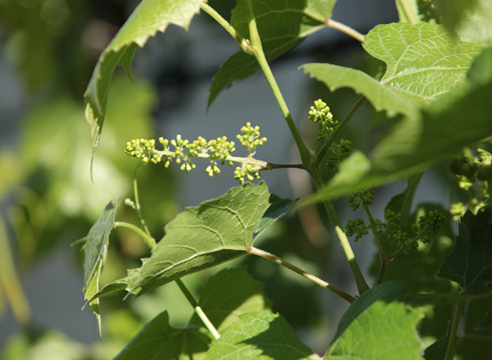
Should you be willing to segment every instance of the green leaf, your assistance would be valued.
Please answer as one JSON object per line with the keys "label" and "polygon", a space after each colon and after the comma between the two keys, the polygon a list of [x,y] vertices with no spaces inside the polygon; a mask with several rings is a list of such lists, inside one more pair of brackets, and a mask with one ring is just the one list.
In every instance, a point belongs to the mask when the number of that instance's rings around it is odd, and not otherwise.
{"label": "green leaf", "polygon": [[190,207],[180,214],[165,227],[166,235],[154,248],[150,258],[144,260],[136,287],[140,287],[145,292],[186,275],[218,264],[246,254],[251,245],[254,229],[269,206],[268,200],[270,196],[266,183],[262,182],[257,185],[248,183],[240,187],[233,188],[224,195],[216,199],[204,202],[198,207]]}
{"label": "green leaf", "polygon": [[[472,42],[478,44],[492,44],[492,3],[488,0],[474,0],[474,6],[466,11],[462,13],[460,21],[456,28],[456,32],[462,40]],[[469,6],[469,1],[461,1],[460,6]],[[447,9],[447,4],[443,4],[443,9]],[[455,0],[456,3],[459,0]],[[439,1],[445,2],[444,0]]]}
{"label": "green leaf", "polygon": [[[318,193],[300,201],[299,205],[305,205],[344,195],[368,188],[377,186],[387,182],[421,172],[433,163],[459,152],[463,147],[472,145],[492,135],[492,121],[490,121],[490,94],[492,90],[492,80],[488,79],[480,82],[473,80],[481,76],[477,73],[484,66],[476,66],[471,69],[467,81],[461,86],[434,102],[416,118],[405,118],[394,124],[389,133],[385,135],[373,151],[370,159],[358,152],[354,153],[341,163],[340,170],[326,186]],[[476,59],[483,64],[487,63],[492,55],[492,51],[485,51]]]}
{"label": "green leaf", "polygon": [[421,24],[413,25],[402,23],[397,24],[378,25],[365,36],[364,49],[372,56],[385,62],[387,68],[383,78],[379,81],[360,71],[328,64],[307,64],[300,67],[326,85],[333,91],[342,87],[349,87],[365,96],[378,111],[385,110],[391,115],[398,113],[411,117],[415,117],[419,109],[452,89],[464,79],[472,61],[478,54],[483,47],[477,45],[460,41],[452,38],[442,26],[430,24]]}
{"label": "green leaf", "polygon": [[489,210],[474,215],[469,211],[462,217],[454,249],[442,265],[437,276],[457,282],[463,289],[465,294],[477,294],[490,293],[492,290],[492,233],[491,214]]}
{"label": "green leaf", "polygon": [[[270,301],[265,298],[263,291],[264,284],[254,279],[247,273],[246,268],[242,267],[241,268],[225,269],[212,277],[208,280],[201,291],[199,304],[205,313],[220,333],[223,329],[227,327],[232,323],[239,320],[239,316],[245,313],[266,311],[270,310]],[[195,313],[190,322],[191,325],[202,326],[202,322]]]}
{"label": "green leaf", "polygon": [[169,25],[173,24],[187,29],[194,15],[198,13],[201,4],[205,2],[204,0],[183,0],[179,1],[169,0],[143,0],[137,7],[112,41],[106,48],[100,56],[84,96],[86,105],[86,118],[92,128],[93,150],[93,156],[99,142],[106,110],[106,102],[110,81],[117,65],[122,65],[129,77],[131,77],[131,63],[136,47],[143,47],[150,37],[154,36],[158,32],[164,32]]}
{"label": "green leaf", "polygon": [[403,360],[420,359],[420,342],[416,335],[416,326],[421,317],[417,312],[407,310],[403,304],[398,302],[387,303],[383,301],[377,301],[355,318],[347,328],[331,345],[326,354],[326,358],[334,357],[346,359],[367,359],[390,360],[399,359]]}
{"label": "green leaf", "polygon": [[198,330],[193,328],[185,329],[174,329],[169,324],[169,316],[165,310],[144,326],[144,327],[118,355],[114,359],[120,360],[147,359],[160,359],[164,360],[189,359],[202,359],[208,348],[211,339],[206,335]]}
{"label": "green leaf", "polygon": [[491,311],[487,313],[486,313],[479,323],[475,328],[477,330],[492,330],[492,311]]}
{"label": "green leaf", "polygon": [[425,360],[441,360],[445,359],[446,354],[449,341],[449,337],[445,337],[438,340],[431,345],[425,349],[424,356]]}
{"label": "green leaf", "polygon": [[211,360],[220,359],[224,360],[231,359],[256,359],[260,360],[275,359],[290,360],[313,359],[321,359],[318,355],[314,354],[310,349],[300,342],[287,322],[282,316],[266,312],[242,314],[239,321],[233,323],[221,333],[221,337],[212,343],[208,352],[205,358]]}
{"label": "green leaf", "polygon": [[85,285],[83,290],[85,298],[90,301],[89,304],[98,318],[100,323],[99,303],[98,299],[91,300],[99,289],[99,281],[109,241],[109,236],[114,226],[114,220],[119,201],[114,204],[110,201],[95,224],[90,229],[85,242],[84,251],[85,255],[84,262],[84,277]]}
{"label": "green leaf", "polygon": [[258,237],[260,237],[263,232],[276,221],[284,215],[294,205],[297,200],[283,199],[271,193],[270,200],[269,200],[271,204],[257,225],[255,229],[252,243],[254,243]]}
{"label": "green leaf", "polygon": [[[295,1],[271,0],[267,3],[259,0],[253,0],[252,5],[259,33],[262,40],[262,46],[266,56],[270,62],[297,45],[308,35],[324,27],[323,23],[329,19],[336,0],[317,0]],[[219,93],[235,81],[241,80],[257,72],[260,68],[255,58],[245,53],[241,50],[227,59],[215,76],[210,89],[208,104],[210,106]],[[246,2],[245,0],[239,0],[231,15],[231,24],[245,39],[249,38],[248,24],[249,20]]]}
{"label": "green leaf", "polygon": [[346,311],[343,315],[339,323],[334,339],[335,340],[344,332],[357,317],[373,304],[377,301],[391,302],[400,299],[403,295],[409,291],[409,289],[401,283],[395,281],[393,282],[388,282],[372,288],[361,295]]}

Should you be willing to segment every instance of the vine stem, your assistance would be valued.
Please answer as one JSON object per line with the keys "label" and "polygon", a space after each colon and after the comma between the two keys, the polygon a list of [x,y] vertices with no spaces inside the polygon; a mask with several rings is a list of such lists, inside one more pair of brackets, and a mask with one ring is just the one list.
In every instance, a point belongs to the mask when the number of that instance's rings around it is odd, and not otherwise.
{"label": "vine stem", "polygon": [[246,51],[255,56],[263,72],[284,117],[298,148],[303,165],[307,169],[311,168],[311,155],[304,142],[297,128],[277,83],[264,53],[260,36],[257,27],[251,0],[247,0],[247,4],[249,20],[250,46]]}
{"label": "vine stem", "polygon": [[[115,227],[124,227],[132,230],[142,237],[142,238],[151,250],[156,246],[154,239],[152,238],[148,229],[145,225],[145,223],[140,213],[140,206],[138,194],[138,186],[136,176],[134,176],[134,182],[135,208],[140,219],[145,229],[145,231],[132,224],[127,223],[123,222],[115,222]],[[176,279],[175,281],[179,288],[186,298],[194,310],[205,326],[216,340],[220,337],[220,335],[215,327],[198,303],[191,293],[184,284],[181,279]]]}
{"label": "vine stem", "polygon": [[204,11],[211,17],[231,35],[240,45],[242,44],[243,40],[242,36],[238,33],[234,27],[226,20],[214,9],[209,5],[206,3],[202,3],[200,6],[203,11]]}
{"label": "vine stem", "polygon": [[358,41],[362,43],[364,43],[364,35],[363,35],[357,31],[346,25],[336,21],[332,19],[329,19],[324,22],[326,26],[337,30],[350,36]]}
{"label": "vine stem", "polygon": [[193,307],[195,311],[214,338],[216,340],[220,338],[220,335],[214,326],[208,318],[191,293],[180,279],[174,280],[178,286],[189,302]]}
{"label": "vine stem", "polygon": [[410,23],[411,24],[417,24],[419,21],[417,17],[416,19],[410,8],[410,4],[409,4],[408,0],[397,0],[398,3],[405,14],[405,15]]}
{"label": "vine stem", "polygon": [[452,359],[454,355],[454,346],[458,329],[459,323],[460,323],[462,308],[463,310],[464,301],[459,301],[456,306],[455,312],[454,314],[450,336],[446,352],[445,359],[446,360],[452,360]]}
{"label": "vine stem", "polygon": [[[323,204],[334,227],[338,238],[348,262],[357,285],[360,294],[369,289],[369,287],[361,271],[347,236],[343,229],[343,227],[332,202],[324,199]],[[314,170],[313,179],[315,184],[318,189],[322,186],[320,171],[316,168]]]}
{"label": "vine stem", "polygon": [[333,285],[311,274],[280,258],[270,253],[260,249],[253,247],[247,250],[251,254],[259,256],[274,262],[300,275],[322,287],[327,289],[331,291],[336,294],[350,303],[354,302],[355,298],[349,294]]}
{"label": "vine stem", "polygon": [[373,217],[367,204],[362,203],[363,208],[368,218],[371,227],[371,231],[375,240],[379,252],[381,264],[380,265],[380,269],[376,285],[379,285],[382,281],[386,267],[387,259],[384,253],[376,223],[375,219]]}

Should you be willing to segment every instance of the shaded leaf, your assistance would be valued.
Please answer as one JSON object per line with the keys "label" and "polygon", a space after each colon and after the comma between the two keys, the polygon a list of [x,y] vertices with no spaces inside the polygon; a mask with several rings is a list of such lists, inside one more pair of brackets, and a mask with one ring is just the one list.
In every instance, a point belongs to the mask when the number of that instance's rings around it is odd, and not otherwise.
{"label": "shaded leaf", "polygon": [[[247,272],[245,267],[222,270],[208,280],[201,291],[199,304],[205,313],[220,333],[221,331],[232,323],[238,320],[240,315],[251,312],[260,312],[269,310],[270,302],[264,295],[263,290],[264,284],[254,279]],[[189,324],[201,326],[202,322],[195,313]]]}
{"label": "shaded leaf", "polygon": [[257,225],[254,232],[253,239],[253,244],[260,235],[270,226],[281,217],[286,214],[289,209],[294,205],[297,200],[283,199],[279,197],[274,194],[271,194],[269,202],[270,201],[271,205],[264,214],[260,221]]}
{"label": "shaded leaf", "polygon": [[492,228],[490,211],[480,212],[476,215],[468,211],[462,218],[460,224],[459,231],[454,248],[441,267],[437,276],[457,282],[463,289],[465,294],[475,294],[490,293],[492,290]]}
{"label": "shaded leaf", "polygon": [[485,315],[479,323],[475,328],[477,330],[492,330],[492,311],[489,312],[485,314]]}
{"label": "shaded leaf", "polygon": [[[262,46],[266,56],[270,62],[297,45],[308,35],[324,27],[324,22],[329,19],[336,0],[316,0],[294,1],[270,0],[266,3],[259,0],[253,0],[252,5],[259,33],[262,40]],[[257,72],[260,68],[255,58],[245,53],[241,50],[227,59],[214,77],[210,90],[208,106],[210,106],[219,93],[235,81],[241,80]],[[249,19],[246,1],[240,0],[231,13],[231,24],[244,38],[249,39],[248,23]]]}
{"label": "shaded leaf", "polygon": [[406,359],[421,359],[420,352],[420,342],[416,335],[416,326],[421,317],[417,312],[407,310],[403,304],[398,302],[385,303],[384,301],[376,301],[356,318],[351,323],[347,328],[331,345],[326,354],[326,358],[333,357],[348,359],[376,359],[381,360]]}
{"label": "shaded leaf", "polygon": [[202,203],[199,207],[190,207],[180,214],[165,227],[167,235],[154,247],[150,258],[145,259],[139,273],[139,278],[135,286],[140,288],[145,292],[183,276],[246,254],[246,250],[251,246],[254,229],[269,206],[268,200],[270,196],[266,183],[262,182],[257,185],[248,183],[240,187],[233,188],[219,198]]}
{"label": "shaded leaf", "polygon": [[365,292],[351,304],[349,308],[345,312],[340,320],[334,339],[335,340],[344,332],[357,317],[373,304],[377,301],[383,301],[388,303],[400,299],[409,290],[406,286],[399,282],[393,281],[395,282],[388,282],[375,287]]}
{"label": "shaded leaf", "polygon": [[223,331],[220,338],[212,343],[210,349],[207,353],[205,359],[215,360],[220,358],[224,360],[231,359],[257,359],[261,360],[274,359],[290,360],[313,359],[321,359],[318,355],[314,354],[310,349],[300,342],[287,322],[282,316],[266,312],[242,314],[238,321],[233,323]]}
{"label": "shaded leaf", "polygon": [[412,117],[416,117],[418,109],[441,96],[453,88],[464,79],[472,61],[478,54],[483,47],[453,39],[442,26],[430,24],[421,24],[413,25],[402,23],[397,24],[378,25],[365,36],[364,49],[372,56],[385,62],[387,67],[383,78],[379,81],[360,71],[328,64],[307,64],[300,67],[312,76],[326,84],[332,91],[342,87],[349,87],[365,96],[378,111],[385,110],[391,115],[399,113]]}
{"label": "shaded leaf", "polygon": [[445,337],[445,338],[440,339],[435,342],[431,345],[425,349],[424,356],[425,360],[441,360],[445,359],[446,354],[449,341],[449,337]]}
{"label": "shaded leaf", "polygon": [[193,17],[199,10],[201,4],[205,2],[204,0],[184,0],[180,1],[168,0],[143,0],[137,7],[112,41],[106,48],[100,56],[84,96],[86,105],[86,117],[92,129],[93,149],[93,154],[98,145],[105,115],[108,90],[114,70],[119,65],[123,66],[127,75],[131,78],[131,62],[135,51],[138,46],[143,47],[150,37],[154,36],[158,32],[164,32],[169,25],[173,24],[187,29]]}
{"label": "shaded leaf", "polygon": [[99,281],[109,241],[109,236],[114,226],[114,220],[119,201],[114,204],[111,202],[107,205],[97,221],[91,228],[88,233],[84,247],[85,258],[84,259],[84,279],[85,285],[83,290],[85,298],[90,301],[89,304],[100,321],[99,314],[99,303],[98,299],[91,300],[99,289]]}
{"label": "shaded leaf", "polygon": [[160,359],[165,360],[188,359],[197,359],[202,358],[207,349],[211,339],[205,334],[196,329],[191,328],[187,329],[174,329],[169,324],[169,317],[166,311],[161,313],[144,326],[140,331],[131,341],[114,359],[120,360],[147,359]]}

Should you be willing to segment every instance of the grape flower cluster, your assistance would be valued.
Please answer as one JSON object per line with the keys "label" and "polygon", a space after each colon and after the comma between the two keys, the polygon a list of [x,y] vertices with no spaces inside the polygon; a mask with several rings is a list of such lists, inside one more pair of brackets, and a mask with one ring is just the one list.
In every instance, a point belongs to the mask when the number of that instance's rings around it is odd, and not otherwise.
{"label": "grape flower cluster", "polygon": [[238,163],[242,166],[237,166],[234,172],[234,176],[242,185],[246,179],[251,181],[260,177],[260,171],[264,169],[266,165],[265,162],[254,159],[257,146],[264,144],[268,140],[264,137],[261,137],[259,125],[254,127],[249,122],[241,128],[241,134],[237,135],[237,139],[248,151],[248,157],[235,157],[231,155],[236,149],[234,141],[228,141],[226,136],[219,137],[208,141],[202,137],[199,137],[193,141],[182,139],[181,135],[177,135],[175,139],[170,140],[160,137],[158,142],[162,145],[163,149],[159,150],[155,148],[156,143],[154,139],[134,139],[126,143],[125,151],[128,156],[139,158],[145,164],[152,163],[157,164],[162,162],[167,169],[173,161],[181,165],[179,169],[188,172],[197,167],[193,160],[195,158],[203,158],[208,159],[210,163],[206,170],[209,176],[220,173],[219,164],[223,165],[227,163],[231,167],[234,163]]}
{"label": "grape flower cluster", "polygon": [[[317,135],[317,139],[322,142],[330,140],[330,139],[340,124],[339,122],[333,119],[333,115],[330,110],[330,108],[325,102],[320,99],[314,101],[314,105],[310,107],[308,114],[308,119],[320,125]],[[326,163],[328,168],[334,171],[338,170],[339,163],[351,153],[351,141],[344,139],[337,142],[333,141],[329,146]]]}

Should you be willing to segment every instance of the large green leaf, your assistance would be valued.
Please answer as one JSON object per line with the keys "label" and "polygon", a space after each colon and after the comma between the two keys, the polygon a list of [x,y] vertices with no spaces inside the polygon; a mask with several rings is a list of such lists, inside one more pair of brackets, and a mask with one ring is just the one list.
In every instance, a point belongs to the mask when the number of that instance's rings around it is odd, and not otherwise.
{"label": "large green leaf", "polygon": [[262,182],[257,185],[248,183],[240,187],[233,188],[224,195],[216,199],[204,202],[198,207],[190,207],[180,214],[165,227],[166,235],[156,246],[152,251],[151,257],[144,260],[136,286],[140,288],[145,292],[183,276],[237,257],[246,254],[252,242],[254,229],[269,206],[269,199],[270,195],[266,184]]}
{"label": "large green leaf", "polygon": [[203,358],[204,354],[208,349],[210,338],[205,334],[196,329],[174,329],[169,324],[169,317],[166,311],[157,316],[148,323],[114,359],[121,360],[146,359],[160,359],[164,360],[189,359],[196,359]]}
{"label": "large green leaf", "polygon": [[[299,44],[306,36],[324,27],[324,22],[329,19],[336,0],[306,0],[302,1],[294,0],[270,0],[266,2],[259,0],[252,0],[253,9],[263,46],[267,59],[271,61]],[[241,80],[253,74],[260,69],[255,57],[240,51],[227,59],[215,76],[210,89],[208,104],[210,106],[219,93],[235,81]],[[245,0],[239,0],[231,15],[231,24],[244,38],[249,39],[249,31],[248,27],[249,17]]]}
{"label": "large green leaf", "polygon": [[421,317],[417,312],[407,310],[403,304],[398,302],[387,303],[383,301],[377,301],[360,314],[331,345],[326,354],[326,358],[334,357],[350,360],[363,359],[386,360],[402,359],[400,360],[420,359],[420,342],[416,335],[416,326]]}
{"label": "large green leaf", "polygon": [[117,201],[114,205],[112,201],[107,205],[97,221],[90,229],[85,241],[84,250],[85,255],[84,262],[84,277],[85,285],[83,290],[85,298],[90,301],[89,303],[100,322],[99,303],[98,299],[91,300],[99,289],[99,281],[109,241],[109,236],[114,226],[116,210],[119,202]]}
{"label": "large green leaf", "polygon": [[[270,301],[265,298],[263,291],[264,284],[254,279],[247,273],[245,267],[227,269],[223,270],[209,279],[204,286],[200,295],[200,306],[219,332],[234,322],[238,320],[240,315],[251,312],[257,312],[268,311],[270,306]],[[190,319],[190,324],[202,326],[202,322],[196,314]]]}
{"label": "large green leaf", "polygon": [[84,96],[86,104],[86,117],[92,129],[93,151],[97,148],[101,133],[105,115],[107,95],[110,82],[116,66],[120,65],[124,67],[127,75],[131,76],[131,63],[136,47],[143,47],[150,37],[154,36],[158,32],[164,32],[169,25],[173,24],[187,29],[193,17],[199,10],[200,6],[206,0],[183,0],[179,1],[169,0],[143,0],[137,7],[112,41],[106,48],[100,56]]}
{"label": "large green leaf", "polygon": [[207,353],[205,359],[213,360],[220,359],[224,360],[241,359],[253,359],[264,360],[273,359],[292,360],[315,359],[319,360],[321,358],[300,342],[287,322],[281,315],[277,315],[267,312],[242,314],[238,321],[232,324],[222,332],[221,337],[212,343],[210,349]]}
{"label": "large green leaf", "polygon": [[[340,165],[340,170],[328,184],[318,193],[300,202],[300,205],[317,202],[324,199],[333,198],[378,185],[423,171],[434,162],[459,152],[463,147],[472,145],[492,135],[492,121],[490,121],[490,94],[492,90],[492,81],[486,72],[478,82],[479,72],[482,66],[473,66],[464,84],[432,103],[415,118],[409,117],[403,119],[394,125],[373,151],[371,159],[359,152],[355,152]],[[477,63],[486,64],[492,60],[492,51],[484,51],[477,59]]]}
{"label": "large green leaf", "polygon": [[460,41],[452,38],[443,26],[428,24],[422,24],[412,25],[404,23],[397,24],[378,25],[365,36],[364,49],[372,56],[385,62],[387,68],[383,78],[379,81],[358,70],[326,64],[307,64],[300,67],[314,77],[326,84],[332,91],[342,87],[349,87],[362,94],[368,99],[377,110],[387,110],[390,115],[400,113],[414,118],[419,108],[445,94],[463,80],[473,59],[478,55],[483,46]]}
{"label": "large green leaf", "polygon": [[454,249],[446,259],[437,275],[444,278],[457,282],[463,289],[465,294],[479,294],[492,292],[492,232],[491,215],[490,211],[485,211],[474,215],[469,211],[462,217],[459,229],[459,232]]}
{"label": "large green leaf", "polygon": [[409,291],[409,289],[401,283],[395,281],[393,282],[388,282],[370,289],[362,294],[346,311],[343,315],[339,323],[334,339],[335,340],[344,332],[357,317],[377,301],[383,301],[388,303],[400,299],[403,295]]}

